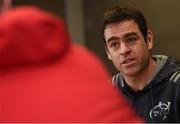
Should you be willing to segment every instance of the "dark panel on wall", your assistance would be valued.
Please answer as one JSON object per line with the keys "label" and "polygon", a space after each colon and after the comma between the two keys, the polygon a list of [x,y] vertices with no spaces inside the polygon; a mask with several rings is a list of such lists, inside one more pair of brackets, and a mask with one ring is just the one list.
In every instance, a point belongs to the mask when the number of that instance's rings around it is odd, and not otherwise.
{"label": "dark panel on wall", "polygon": [[65,11],[64,0],[12,0],[13,2],[13,6],[22,5],[34,5],[42,8],[52,12],[63,17],[65,17]]}
{"label": "dark panel on wall", "polygon": [[112,73],[116,71],[110,61],[107,59],[104,47],[103,41],[101,35],[101,27],[102,15],[104,11],[107,7],[109,3],[108,2],[107,0],[84,0],[84,19],[85,24],[86,44],[88,48],[89,48],[97,54],[104,62],[107,67]]}
{"label": "dark panel on wall", "polygon": [[109,60],[107,59],[103,45],[103,41],[101,38],[101,29],[102,15],[105,10],[106,9],[115,5],[124,6],[131,6],[136,8],[142,11],[144,14],[146,18],[149,25],[150,29],[152,29],[154,33],[154,47],[152,51],[153,54],[164,54],[166,55],[175,57],[180,60],[180,53],[179,55],[180,49],[177,47],[180,47],[180,17],[179,13],[180,9],[180,1],[178,0],[124,0],[113,0],[115,1],[109,0],[84,0],[85,26],[87,43],[86,43],[88,47],[94,51],[102,58],[109,69],[114,75],[116,71]]}

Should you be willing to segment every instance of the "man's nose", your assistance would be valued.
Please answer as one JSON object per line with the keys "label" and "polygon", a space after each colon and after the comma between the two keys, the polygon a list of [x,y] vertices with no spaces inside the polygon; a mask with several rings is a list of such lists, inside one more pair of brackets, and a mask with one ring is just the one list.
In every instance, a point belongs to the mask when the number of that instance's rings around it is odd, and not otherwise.
{"label": "man's nose", "polygon": [[121,55],[125,55],[129,53],[130,51],[129,47],[128,46],[125,42],[122,42],[120,46],[120,53]]}

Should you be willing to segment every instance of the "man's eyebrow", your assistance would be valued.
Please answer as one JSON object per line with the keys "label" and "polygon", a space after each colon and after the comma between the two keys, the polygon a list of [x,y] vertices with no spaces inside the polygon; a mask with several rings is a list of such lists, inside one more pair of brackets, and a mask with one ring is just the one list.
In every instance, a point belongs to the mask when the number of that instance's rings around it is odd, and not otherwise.
{"label": "man's eyebrow", "polygon": [[[122,37],[126,38],[131,36],[135,36],[139,35],[135,32],[129,32],[127,33]],[[107,44],[108,43],[114,40],[118,40],[119,38],[115,36],[111,37],[107,40]]]}
{"label": "man's eyebrow", "polygon": [[107,42],[108,43],[114,40],[120,39],[117,37],[112,37],[108,39]]}
{"label": "man's eyebrow", "polygon": [[139,35],[135,32],[131,32],[127,33],[122,37],[126,38],[131,36],[135,36]]}

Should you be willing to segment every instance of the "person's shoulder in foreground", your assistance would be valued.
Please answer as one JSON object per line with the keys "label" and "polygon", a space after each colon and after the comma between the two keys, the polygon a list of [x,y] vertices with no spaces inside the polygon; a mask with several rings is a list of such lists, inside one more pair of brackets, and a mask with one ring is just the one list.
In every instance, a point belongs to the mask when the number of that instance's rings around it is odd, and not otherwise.
{"label": "person's shoulder in foreground", "polygon": [[143,14],[138,10],[133,8],[129,8],[113,7],[105,12],[104,16],[103,31],[103,35],[106,52],[109,58],[117,69],[120,72],[112,78],[113,85],[117,86],[133,105],[137,112],[137,114],[144,118],[146,122],[180,122],[180,109],[179,105],[180,101],[180,68],[174,60],[164,55],[152,55],[151,50],[153,47],[153,33],[147,26],[147,24]]}
{"label": "person's shoulder in foreground", "polygon": [[107,83],[109,75],[99,59],[95,57],[95,55],[82,47],[71,43],[71,41],[65,25],[62,19],[50,13],[34,7],[19,7],[8,11],[0,16],[0,94],[0,122],[70,122],[143,122],[133,112],[133,111],[128,105],[128,104],[118,92]]}

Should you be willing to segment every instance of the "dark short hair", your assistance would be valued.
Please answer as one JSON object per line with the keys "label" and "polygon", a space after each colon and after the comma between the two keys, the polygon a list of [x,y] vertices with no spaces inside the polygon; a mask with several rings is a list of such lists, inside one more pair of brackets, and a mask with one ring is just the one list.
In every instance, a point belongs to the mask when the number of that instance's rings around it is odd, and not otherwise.
{"label": "dark short hair", "polygon": [[147,40],[147,32],[148,28],[147,27],[147,23],[144,16],[143,15],[140,11],[131,7],[127,8],[123,8],[116,6],[114,7],[113,7],[105,11],[103,19],[103,23],[102,32],[103,39],[105,43],[106,44],[104,36],[104,31],[107,24],[110,24],[120,22],[127,20],[133,20],[137,23],[138,27],[142,34],[146,42]]}

